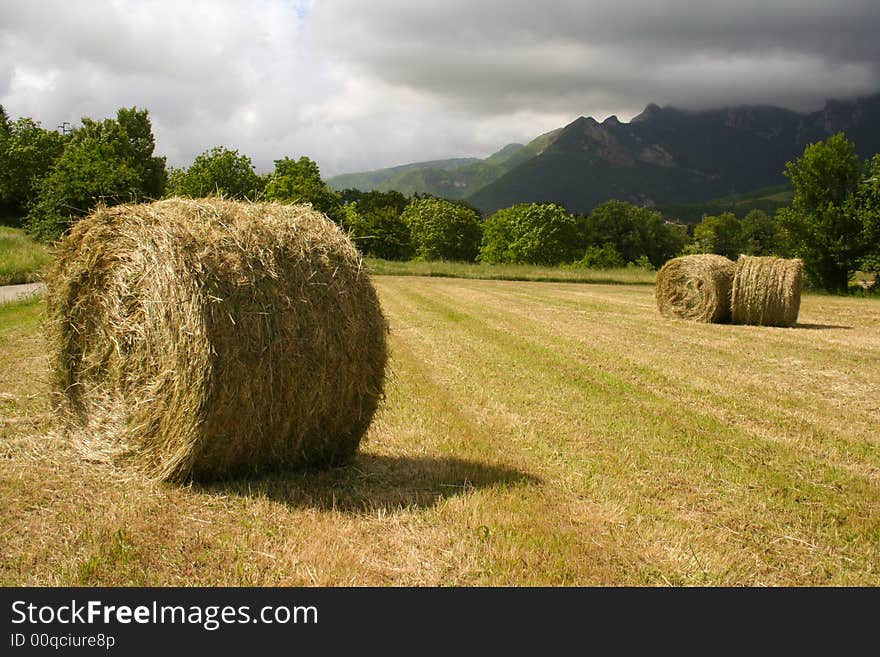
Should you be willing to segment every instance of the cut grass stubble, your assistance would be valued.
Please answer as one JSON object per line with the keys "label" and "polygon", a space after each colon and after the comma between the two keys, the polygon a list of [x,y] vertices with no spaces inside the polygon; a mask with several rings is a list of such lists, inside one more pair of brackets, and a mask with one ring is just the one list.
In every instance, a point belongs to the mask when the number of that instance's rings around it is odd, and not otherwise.
{"label": "cut grass stubble", "polygon": [[880,585],[880,501],[876,390],[880,384],[880,301],[807,295],[803,300],[799,327],[788,331],[764,327],[658,321],[651,286],[568,285],[379,276],[375,281],[390,326],[391,366],[387,400],[353,464],[320,473],[298,472],[191,488],[107,479],[100,465],[84,463],[53,435],[44,416],[45,364],[33,319],[21,318],[0,334],[0,394],[10,396],[3,409],[10,418],[31,417],[31,423],[2,424],[0,581],[7,584],[292,585]]}
{"label": "cut grass stubble", "polygon": [[10,285],[36,282],[42,280],[51,262],[50,249],[32,240],[23,230],[9,227],[0,226],[0,285]]}

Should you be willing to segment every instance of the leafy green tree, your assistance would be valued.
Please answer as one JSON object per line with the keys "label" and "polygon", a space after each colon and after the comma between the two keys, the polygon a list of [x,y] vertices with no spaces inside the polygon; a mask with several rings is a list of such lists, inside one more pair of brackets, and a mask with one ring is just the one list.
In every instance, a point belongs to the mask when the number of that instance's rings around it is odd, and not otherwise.
{"label": "leafy green tree", "polygon": [[374,190],[365,192],[350,188],[341,191],[339,195],[345,205],[346,216],[343,223],[357,246],[364,254],[391,260],[405,260],[414,256],[414,250],[409,227],[400,216],[410,200],[400,192],[393,190],[385,192]]}
{"label": "leafy green tree", "polygon": [[4,107],[0,104],[0,224],[4,218],[12,216],[14,220],[20,212],[13,203],[10,202],[7,197],[8,192],[4,189],[3,172],[6,158],[7,140],[9,136],[9,118]]}
{"label": "leafy green tree", "polygon": [[414,253],[409,227],[393,205],[367,207],[362,211],[358,202],[351,202],[344,208],[345,218],[343,223],[354,243],[363,254],[389,260],[405,260],[411,258]]}
{"label": "leafy green tree", "polygon": [[[621,268],[626,266],[626,262],[616,248],[614,244],[609,241],[601,245],[592,245],[587,248],[583,257],[576,266],[592,269],[612,269]],[[647,257],[643,255],[641,259],[643,264]]]}
{"label": "leafy green tree", "polygon": [[155,138],[152,131],[152,126],[146,109],[139,110],[134,107],[118,109],[116,120],[124,136],[120,141],[121,153],[134,170],[139,182],[136,197],[157,199],[163,196],[167,181],[166,158],[154,156],[155,146]]}
{"label": "leafy green tree", "polygon": [[639,257],[636,261],[627,264],[628,267],[637,268],[643,269],[648,271],[652,271],[656,270],[646,255],[644,255]]}
{"label": "leafy green tree", "polygon": [[864,174],[854,195],[850,197],[850,211],[855,215],[856,221],[862,228],[862,235],[861,240],[865,248],[865,253],[861,259],[859,269],[868,272],[873,272],[880,281],[880,153],[866,163]]}
{"label": "leafy green tree", "polygon": [[573,261],[582,249],[577,222],[563,207],[553,204],[524,203],[500,210],[485,221],[480,257],[482,261],[490,263],[535,264],[552,266]]}
{"label": "leafy green tree", "polygon": [[740,222],[740,235],[743,252],[748,255],[757,256],[785,255],[779,228],[775,219],[760,209],[752,209]]}
{"label": "leafy green tree", "polygon": [[697,253],[708,253],[722,255],[734,260],[744,251],[744,244],[741,222],[732,212],[726,212],[716,216],[712,215],[703,217],[702,221],[694,227],[694,240],[689,251]]}
{"label": "leafy green tree", "polygon": [[442,199],[426,197],[412,200],[407,206],[401,216],[409,228],[418,259],[429,260],[474,261],[479,252],[482,235],[482,227],[479,215],[476,211],[461,204]]}
{"label": "leafy green tree", "polygon": [[479,256],[480,261],[488,263],[499,263],[510,262],[509,246],[515,239],[512,223],[506,219],[505,209],[499,211],[487,218],[483,225],[483,233]]}
{"label": "leafy green tree", "polygon": [[72,132],[63,153],[55,163],[50,173],[40,181],[37,192],[37,201],[29,208],[27,229],[37,238],[46,241],[57,239],[78,217],[88,213],[99,201],[111,205],[161,197],[165,183],[165,158],[153,156],[155,144],[147,110],[123,109],[117,111],[117,118],[99,121],[83,118],[81,127]]}
{"label": "leafy green tree", "polygon": [[344,204],[357,203],[358,210],[363,213],[376,208],[393,207],[398,216],[403,212],[410,199],[400,192],[395,190],[391,190],[386,192],[375,190],[364,192],[360,190],[348,188],[339,193]]}
{"label": "leafy green tree", "polygon": [[170,175],[168,187],[168,195],[195,198],[201,198],[216,194],[220,194],[231,198],[256,200],[263,191],[264,183],[255,171],[251,158],[236,151],[218,146],[204,152],[196,157],[190,168],[173,170]]}
{"label": "leafy green tree", "polygon": [[0,123],[0,200],[10,213],[20,217],[25,213],[27,206],[36,200],[38,186],[41,180],[48,174],[63,151],[65,139],[61,134],[42,128],[40,124],[29,118],[21,118],[13,122],[6,121],[4,116]]}
{"label": "leafy green tree", "polygon": [[679,255],[688,239],[684,227],[666,221],[661,213],[652,209],[617,200],[609,200],[593,209],[589,215],[581,218],[584,243],[588,246],[600,246],[611,242],[625,262],[637,262],[642,255],[646,256],[653,267],[658,268],[671,258]]}
{"label": "leafy green tree", "polygon": [[808,145],[799,159],[787,163],[785,173],[794,186],[794,197],[791,207],[780,209],[777,214],[777,221],[785,232],[795,254],[803,259],[807,276],[811,283],[832,292],[847,292],[851,272],[856,269],[868,250],[865,240],[865,217],[857,211],[857,204],[852,198],[858,189],[861,178],[860,164],[853,143],[847,140],[842,132],[822,141]]}
{"label": "leafy green tree", "polygon": [[275,171],[268,177],[265,196],[267,200],[289,203],[309,203],[317,210],[325,214],[337,223],[342,223],[344,219],[343,204],[340,195],[328,187],[321,177],[318,165],[308,157],[303,156],[296,160],[287,157],[275,161]]}

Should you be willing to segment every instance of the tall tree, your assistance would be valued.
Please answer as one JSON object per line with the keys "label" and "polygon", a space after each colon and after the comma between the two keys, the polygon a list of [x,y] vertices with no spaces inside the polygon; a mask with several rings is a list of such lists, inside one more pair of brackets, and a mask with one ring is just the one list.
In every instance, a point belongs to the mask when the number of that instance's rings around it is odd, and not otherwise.
{"label": "tall tree", "polygon": [[777,220],[786,233],[795,254],[803,259],[807,276],[812,283],[831,292],[846,292],[851,274],[858,266],[867,249],[864,239],[864,224],[851,198],[859,186],[861,175],[859,162],[854,145],[840,132],[825,140],[808,145],[802,156],[786,165],[785,174],[792,182],[795,194],[791,206],[778,211]]}
{"label": "tall tree", "polygon": [[339,194],[344,204],[357,203],[358,210],[362,213],[371,209],[391,207],[398,215],[402,213],[410,199],[400,192],[395,190],[384,192],[376,190],[364,191],[349,188],[342,190]]}
{"label": "tall tree", "polygon": [[417,258],[428,260],[474,261],[479,251],[482,234],[482,227],[479,215],[476,211],[461,204],[442,199],[427,197],[412,200],[403,212],[402,217],[410,230]]}
{"label": "tall tree", "polygon": [[28,214],[28,229],[37,238],[46,241],[57,239],[77,218],[89,212],[99,201],[111,205],[161,197],[165,183],[165,158],[152,155],[155,145],[147,109],[124,108],[117,111],[117,118],[98,121],[83,117],[82,126],[72,132],[63,153],[55,163],[51,171],[39,184],[36,203],[32,205]]}
{"label": "tall tree", "polygon": [[562,207],[555,204],[528,203],[515,205],[498,211],[485,221],[480,257],[485,263],[533,264],[553,266],[571,262],[582,254],[583,249],[576,220]]}
{"label": "tall tree", "polygon": [[389,260],[405,260],[411,258],[414,251],[409,227],[403,220],[400,214],[393,205],[373,206],[367,203],[363,209],[358,202],[351,202],[342,209],[345,216],[343,224],[355,245],[363,254]]}
{"label": "tall tree", "polygon": [[181,196],[193,198],[201,198],[216,194],[238,199],[255,199],[263,192],[264,182],[256,173],[251,159],[235,150],[217,146],[198,155],[189,169],[175,169],[170,173],[167,194],[171,196]]}
{"label": "tall tree", "polygon": [[324,213],[338,224],[343,222],[342,200],[339,194],[329,188],[321,177],[318,165],[308,157],[303,156],[296,160],[288,157],[274,161],[275,169],[267,181],[265,195],[267,200],[298,203],[311,203],[314,208]]}
{"label": "tall tree", "polygon": [[6,122],[0,129],[0,200],[10,214],[20,217],[24,215],[28,205],[35,201],[39,183],[49,172],[63,151],[65,138],[57,132],[44,129],[39,123],[24,117],[12,122]]}
{"label": "tall tree", "polygon": [[859,264],[861,270],[875,273],[875,285],[880,284],[880,154],[876,154],[866,164],[864,172],[857,189],[850,201],[851,212],[855,214],[857,223],[862,227],[862,241],[865,246],[865,252]]}
{"label": "tall tree", "polygon": [[666,222],[661,212],[618,200],[609,200],[594,208],[592,212],[581,219],[585,245],[590,246],[602,246],[611,243],[625,262],[638,262],[642,256],[646,256],[653,267],[658,268],[671,258],[679,254],[688,238],[682,226]]}
{"label": "tall tree", "polygon": [[167,181],[166,162],[164,157],[154,157],[155,141],[147,109],[120,108],[117,113],[117,121],[121,130],[125,137],[120,143],[123,147],[123,156],[130,162],[140,182],[139,194],[145,197],[156,199],[162,197]]}
{"label": "tall tree", "polygon": [[726,212],[719,215],[710,215],[703,217],[702,221],[694,227],[694,240],[691,250],[697,253],[710,253],[725,256],[734,260],[745,250],[740,220],[731,212]]}
{"label": "tall tree", "polygon": [[754,256],[760,256],[783,255],[783,248],[779,228],[776,220],[761,209],[752,209],[740,222],[743,253]]}
{"label": "tall tree", "polygon": [[10,120],[8,115],[3,105],[0,105],[0,136],[7,135],[9,131],[9,126]]}

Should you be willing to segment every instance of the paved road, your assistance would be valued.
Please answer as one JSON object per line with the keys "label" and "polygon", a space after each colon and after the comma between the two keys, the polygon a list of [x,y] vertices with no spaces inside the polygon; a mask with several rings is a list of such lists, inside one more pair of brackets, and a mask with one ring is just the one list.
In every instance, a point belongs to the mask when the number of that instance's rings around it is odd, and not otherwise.
{"label": "paved road", "polygon": [[0,303],[14,300],[24,296],[41,294],[46,286],[42,283],[30,283],[26,284],[4,286],[0,286]]}

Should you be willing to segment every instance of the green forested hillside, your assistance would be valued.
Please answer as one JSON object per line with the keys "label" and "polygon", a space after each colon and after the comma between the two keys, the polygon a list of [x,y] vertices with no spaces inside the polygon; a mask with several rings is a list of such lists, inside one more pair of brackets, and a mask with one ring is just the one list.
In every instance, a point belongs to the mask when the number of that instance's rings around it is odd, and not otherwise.
{"label": "green forested hillside", "polygon": [[717,215],[727,212],[733,212],[738,218],[742,218],[753,209],[761,210],[771,216],[780,208],[789,206],[793,197],[793,191],[789,185],[778,185],[757,190],[741,195],[723,197],[702,202],[683,204],[659,204],[655,208],[666,216],[691,224],[698,223],[704,215]]}
{"label": "green forested hillside", "polygon": [[[705,212],[715,211],[714,199],[735,197],[787,183],[782,173],[786,162],[798,156],[806,146],[842,131],[855,145],[862,159],[880,151],[880,94],[851,101],[828,101],[822,110],[807,114],[770,106],[743,106],[697,111],[651,105],[627,124],[612,116],[601,122],[582,116],[566,126],[540,136],[527,145],[510,144],[484,160],[444,160],[331,178],[328,184],[337,189],[352,188],[425,194],[467,201],[485,213],[518,203],[555,201],[575,213],[585,213],[606,200],[617,199],[640,204],[674,207],[686,221],[696,221]],[[772,212],[791,198],[772,194],[763,199],[763,191],[751,206]]]}
{"label": "green forested hillside", "polygon": [[344,174],[327,179],[329,187],[337,190],[356,189],[363,191],[398,191],[406,195],[425,194],[452,199],[463,199],[497,179],[512,169],[541,153],[563,129],[558,129],[537,137],[526,145],[511,143],[483,160],[472,158],[430,161],[360,173]]}
{"label": "green forested hillside", "polygon": [[[362,191],[378,190],[390,181],[396,181],[412,173],[429,170],[443,172],[453,170],[469,164],[479,162],[478,158],[453,158],[455,159],[438,160],[408,164],[399,166],[360,172],[342,174],[328,178],[326,182],[334,190],[353,189],[358,189]],[[392,187],[398,191],[402,191],[396,187]]]}

